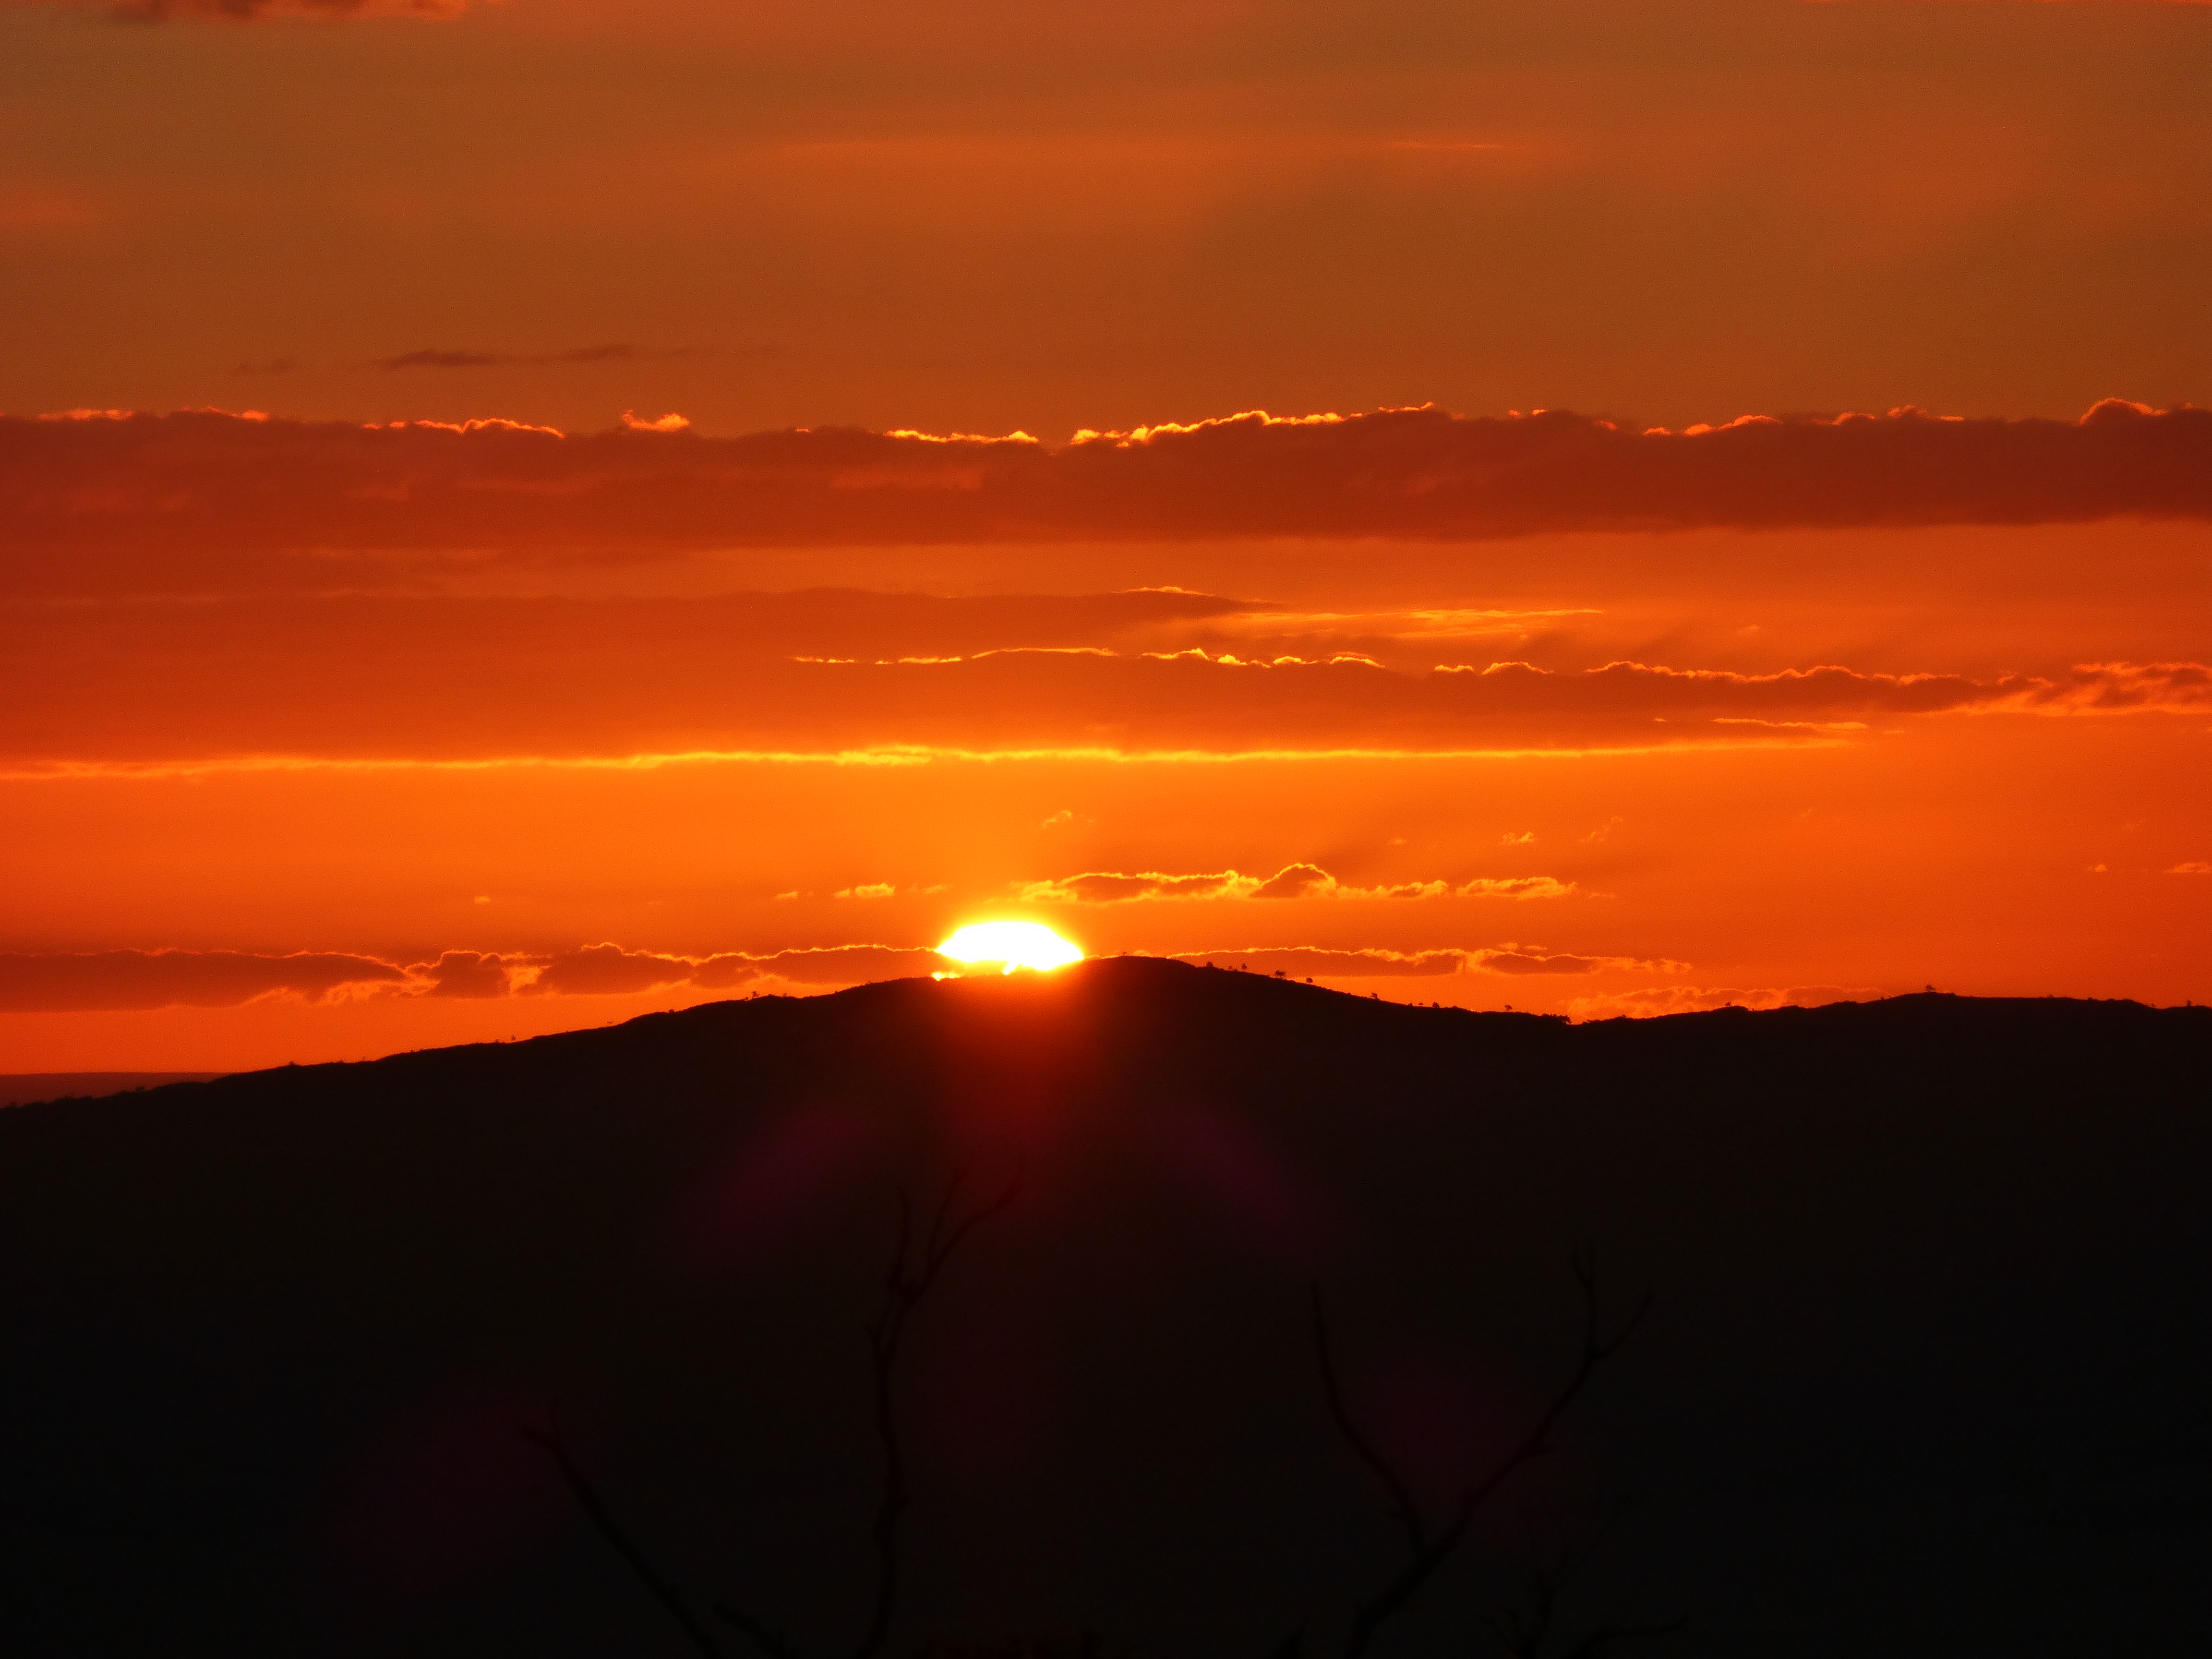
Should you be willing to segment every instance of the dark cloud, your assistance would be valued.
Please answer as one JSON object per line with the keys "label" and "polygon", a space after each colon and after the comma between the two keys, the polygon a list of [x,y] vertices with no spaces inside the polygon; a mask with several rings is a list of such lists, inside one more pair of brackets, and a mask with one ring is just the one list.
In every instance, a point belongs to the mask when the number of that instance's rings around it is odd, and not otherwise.
{"label": "dark cloud", "polygon": [[489,367],[515,360],[504,355],[453,349],[423,349],[375,361],[370,366],[390,371],[410,368],[464,368]]}
{"label": "dark cloud", "polygon": [[665,987],[688,986],[704,990],[732,990],[766,980],[810,986],[852,984],[873,980],[918,975],[943,969],[947,964],[933,949],[867,945],[797,948],[760,954],[736,951],[696,957],[628,951],[612,942],[531,959],[538,968],[535,977],[518,988],[524,995],[593,995],[632,994]]}
{"label": "dark cloud", "polygon": [[374,361],[368,366],[388,371],[417,368],[463,369],[514,365],[553,364],[586,365],[611,362],[658,362],[700,356],[707,354],[692,348],[652,349],[623,343],[581,346],[556,352],[521,353],[455,349],[421,349]]}
{"label": "dark cloud", "polygon": [[1192,951],[1176,953],[1174,959],[1196,963],[1270,974],[1279,971],[1291,978],[1434,977],[1462,972],[1467,954],[1458,949],[1404,952],[1379,949],[1348,950],[1301,945],[1264,947],[1238,951]]}
{"label": "dark cloud", "polygon": [[624,950],[611,942],[553,957],[524,989],[532,994],[631,994],[665,985],[692,981],[704,964],[697,959]]}
{"label": "dark cloud", "polygon": [[486,1000],[511,995],[630,995],[672,985],[720,992],[765,981],[821,988],[923,975],[946,968],[945,961],[928,948],[860,945],[690,957],[633,951],[606,943],[551,954],[500,953],[455,949],[406,966],[364,956],[338,953],[276,955],[180,950],[122,950],[88,953],[0,953],[0,1013],[137,1010],[173,1006],[228,1007],[279,993],[322,1001],[340,992]]}
{"label": "dark cloud", "polygon": [[283,992],[318,1001],[346,987],[386,988],[405,984],[408,975],[394,964],[361,956],[333,953],[304,953],[275,956],[227,951],[118,950],[89,953],[0,954],[0,1012],[143,1010],[168,1006],[222,1007]]}
{"label": "dark cloud", "polygon": [[1568,1006],[1572,1017],[1578,1020],[1656,1017],[1735,1007],[1762,1010],[1786,1007],[1817,1007],[1839,1002],[1875,1000],[1891,994],[1878,988],[1820,985],[1780,988],[1704,988],[1683,984],[1595,994],[1573,1000]]}
{"label": "dark cloud", "polygon": [[1675,973],[1686,970],[1686,963],[1614,956],[1589,956],[1549,952],[1537,946],[1508,944],[1492,947],[1435,949],[1407,952],[1376,947],[1352,950],[1305,945],[1262,947],[1241,951],[1178,952],[1175,959],[1300,978],[1358,980],[1373,978],[1431,977],[1473,973],[1575,975],[1608,972]]}
{"label": "dark cloud", "polygon": [[466,9],[470,0],[119,0],[104,8],[118,19],[137,22],[207,20],[247,21],[288,16],[319,18],[406,17],[428,19],[451,18]]}
{"label": "dark cloud", "polygon": [[1085,437],[1068,445],[831,428],[725,437],[622,429],[578,437],[502,421],[368,426],[197,413],[0,420],[0,536],[19,550],[210,562],[225,570],[253,554],[295,550],[669,550],[708,547],[1265,537],[1493,538],[1547,532],[2080,522],[2115,516],[2212,517],[2212,412],[2105,403],[2079,421],[1937,418],[1912,410],[1832,419],[1749,417],[1722,428],[1644,432],[1571,414],[1464,418],[1430,407],[1288,422],[1256,415]]}
{"label": "dark cloud", "polygon": [[499,955],[465,951],[447,951],[433,962],[410,965],[407,972],[415,981],[426,987],[428,994],[434,997],[475,1000],[504,997],[510,990],[510,959]]}
{"label": "dark cloud", "polygon": [[[546,955],[453,949],[407,966],[343,952],[278,955],[179,950],[0,954],[0,1012],[113,1012],[177,1006],[229,1007],[278,994],[322,1002],[341,994],[489,1000],[509,996],[616,996],[682,987],[710,992],[778,984],[819,989],[945,971],[949,964],[932,949],[867,944],[692,956],[629,950],[611,942]],[[1685,964],[1619,957],[1577,955],[1510,943],[1488,947],[1404,951],[1295,945],[1180,954],[1177,959],[1325,979],[1426,976],[1468,973],[1576,975],[1626,970],[1674,974]]]}

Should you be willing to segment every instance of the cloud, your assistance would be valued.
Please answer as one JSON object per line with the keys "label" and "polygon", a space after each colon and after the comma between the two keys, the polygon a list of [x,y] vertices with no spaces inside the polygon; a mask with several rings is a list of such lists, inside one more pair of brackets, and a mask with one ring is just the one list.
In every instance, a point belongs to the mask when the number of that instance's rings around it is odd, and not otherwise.
{"label": "cloud", "polygon": [[1450,948],[1403,951],[1378,947],[1345,949],[1309,945],[1266,946],[1240,950],[1177,952],[1172,959],[1298,978],[1356,980],[1398,977],[1429,977],[1474,974],[1574,975],[1615,972],[1687,972],[1688,963],[1609,955],[1597,956],[1547,951],[1540,946],[1510,944],[1482,948]]}
{"label": "cloud", "polygon": [[628,951],[611,942],[536,959],[541,965],[533,980],[518,985],[519,994],[528,995],[593,995],[629,994],[665,987],[687,985],[702,990],[732,990],[770,981],[806,986],[842,986],[882,979],[917,976],[944,969],[945,961],[929,948],[866,945],[796,948],[765,953],[732,951],[698,957]]}
{"label": "cloud", "polygon": [[1156,872],[1092,872],[1023,885],[1019,896],[1026,902],[1060,902],[1099,904],[1162,898],[1212,898],[1235,892],[1240,884],[1251,884],[1255,878],[1242,877],[1233,870],[1216,874],[1171,875]]}
{"label": "cloud", "polygon": [[1817,985],[1780,988],[1701,988],[1684,986],[1656,987],[1575,999],[1567,1005],[1571,1017],[1580,1021],[1622,1018],[1647,1018],[1716,1010],[1730,1006],[1764,1011],[1786,1006],[1813,1007],[1838,1002],[1877,1000],[1887,994],[1878,988]]}
{"label": "cloud", "polygon": [[2179,863],[2168,868],[2165,873],[2180,875],[2212,875],[2212,861],[2200,860],[2191,860]]}
{"label": "cloud", "polygon": [[2060,679],[2024,681],[2018,691],[1997,701],[1997,705],[2050,713],[2106,713],[2146,711],[2184,713],[2212,708],[2212,668],[2193,662],[2129,663],[2112,662],[2078,665]]}
{"label": "cloud", "polygon": [[[1857,740],[1907,721],[1944,715],[2108,719],[2212,712],[2212,671],[2199,662],[2094,663],[2046,675],[1869,672],[1835,665],[1756,673],[1625,661],[1559,672],[1517,661],[1407,672],[1359,662],[1249,664],[1188,652],[1166,655],[1106,649],[996,650],[949,659],[843,661],[773,655],[779,617],[798,632],[807,607],[759,600],[645,602],[386,599],[19,606],[0,610],[0,646],[16,673],[0,709],[0,762],[20,771],[204,763],[565,762],[630,765],[681,757],[917,763],[937,755],[1200,756],[1498,753]],[[1087,889],[1163,897],[1181,873],[1095,872]],[[854,627],[872,629],[892,608],[853,599]],[[967,628],[947,601],[943,629]]]}
{"label": "cloud", "polygon": [[510,959],[499,955],[465,951],[447,951],[432,962],[413,964],[407,969],[410,977],[426,988],[428,994],[434,997],[477,1000],[505,996],[510,989]]}
{"label": "cloud", "polygon": [[521,989],[527,994],[593,995],[635,994],[664,985],[690,981],[706,965],[698,959],[623,950],[619,945],[606,943],[552,957]]}
{"label": "cloud", "polygon": [[1575,890],[1575,884],[1548,876],[1473,879],[1456,884],[1440,879],[1360,887],[1344,884],[1316,865],[1300,863],[1288,866],[1269,877],[1244,875],[1233,869],[1216,873],[1170,874],[1161,872],[1093,872],[1023,884],[1018,895],[1026,902],[1103,904],[1148,900],[1419,899],[1448,896],[1473,897],[1544,898],[1565,896]]}
{"label": "cloud", "polygon": [[671,985],[717,992],[769,982],[828,988],[928,974],[946,965],[933,949],[872,945],[799,948],[763,953],[725,952],[694,957],[628,950],[615,943],[546,954],[451,950],[407,966],[355,953],[303,953],[276,955],[182,950],[122,950],[87,953],[0,953],[0,1012],[113,1012],[177,1006],[231,1007],[270,995],[287,994],[319,1002],[343,994],[489,1000],[508,996],[593,996],[635,994]]}
{"label": "cloud", "polygon": [[1326,894],[1337,887],[1334,878],[1317,866],[1307,863],[1287,866],[1252,890],[1249,896],[1256,899],[1293,899]]}
{"label": "cloud", "polygon": [[394,964],[361,956],[336,953],[303,953],[277,956],[221,951],[119,950],[89,953],[0,954],[0,1012],[32,1012],[143,1010],[169,1006],[225,1007],[283,993],[319,1002],[349,988],[383,988],[405,984],[408,975]]}
{"label": "cloud", "polygon": [[561,351],[526,353],[482,349],[423,348],[373,361],[368,366],[387,371],[417,369],[469,369],[518,365],[586,365],[611,362],[645,362],[696,357],[707,355],[695,348],[647,348],[623,343],[576,347]]}
{"label": "cloud", "polygon": [[1453,890],[1460,897],[1498,897],[1514,899],[1534,899],[1562,897],[1575,890],[1574,882],[1561,882],[1550,876],[1478,879],[1464,883]]}
{"label": "cloud", "polygon": [[1428,977],[1461,973],[1468,954],[1456,949],[1407,952],[1376,948],[1350,950],[1298,945],[1176,953],[1171,959],[1228,969],[1249,969],[1266,975],[1279,971],[1290,978],[1322,978]]}
{"label": "cloud", "polygon": [[1689,964],[1664,960],[1647,960],[1616,956],[1588,956],[1547,951],[1540,947],[1510,944],[1468,953],[1469,970],[1508,975],[1583,975],[1601,972],[1632,971],[1686,971]]}
{"label": "cloud", "polygon": [[[90,422],[0,417],[0,538],[25,550],[135,550],[223,563],[274,550],[675,550],[708,547],[1264,537],[1475,538],[1552,532],[2079,522],[2116,516],[2212,518],[2212,411],[2105,402],[2078,421],[1938,418],[1913,409],[1826,418],[1747,417],[1721,427],[1644,431],[1568,413],[1467,418],[1431,407],[1284,421],[1257,413],[1085,437],[1057,447],[1027,440],[822,428],[716,438],[615,431],[574,436],[507,423],[302,422],[191,411]],[[473,366],[495,352],[404,353],[393,367]]]}
{"label": "cloud", "polygon": [[[113,1012],[176,1006],[231,1007],[276,994],[321,1002],[340,996],[389,996],[486,1000],[505,997],[630,997],[672,987],[715,993],[780,985],[818,989],[941,972],[948,964],[931,948],[868,944],[688,955],[628,949],[612,941],[551,953],[491,952],[455,948],[406,966],[363,955],[305,952],[285,955],[173,950],[0,954],[0,1012]],[[1572,975],[1615,972],[1685,973],[1687,964],[1662,960],[1553,951],[1534,945],[1508,944],[1409,951],[1293,945],[1176,953],[1173,959],[1240,966],[1297,978],[1359,979],[1480,974]],[[1694,993],[1723,1000],[1767,994]],[[1671,993],[1634,993],[1652,999]]]}
{"label": "cloud", "polygon": [[156,22],[186,20],[247,21],[278,17],[334,18],[399,17],[436,20],[455,17],[466,9],[470,0],[117,0],[105,8],[116,17],[133,21]]}

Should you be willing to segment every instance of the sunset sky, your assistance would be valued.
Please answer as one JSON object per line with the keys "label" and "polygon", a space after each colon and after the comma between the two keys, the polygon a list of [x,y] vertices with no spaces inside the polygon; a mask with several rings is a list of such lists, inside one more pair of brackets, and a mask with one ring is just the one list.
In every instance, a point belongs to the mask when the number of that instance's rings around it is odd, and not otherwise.
{"label": "sunset sky", "polygon": [[1601,1017],[1919,990],[2212,1000],[2212,6],[2179,0],[1146,0],[1115,6],[709,0],[0,5],[0,1072],[240,1068],[559,1030],[749,992],[809,992],[944,967],[927,948],[969,921],[1042,921],[1090,951],[1185,955],[1402,1000]]}

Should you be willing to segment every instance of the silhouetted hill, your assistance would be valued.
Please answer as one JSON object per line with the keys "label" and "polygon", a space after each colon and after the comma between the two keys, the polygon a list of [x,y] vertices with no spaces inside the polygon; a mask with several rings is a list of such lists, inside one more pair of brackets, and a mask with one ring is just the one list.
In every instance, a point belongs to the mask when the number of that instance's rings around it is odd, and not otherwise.
{"label": "silhouetted hill", "polygon": [[222,1075],[222,1072],[141,1072],[15,1073],[0,1074],[0,1107],[74,1097],[99,1097],[127,1091],[161,1086],[173,1082],[209,1080]]}
{"label": "silhouetted hill", "polygon": [[848,1650],[860,1627],[876,1463],[864,1338],[905,1187],[926,1207],[957,1169],[979,1194],[1026,1170],[1015,1207],[975,1236],[917,1318],[903,1387],[915,1468],[905,1602],[891,1649],[1095,1632],[1109,1652],[1261,1656],[1299,1627],[1322,1654],[1398,1547],[1370,1476],[1332,1431],[1309,1335],[1307,1284],[1323,1286],[1352,1405],[1432,1498],[1516,1431],[1571,1364],[1579,1327],[1570,1249],[1594,1246],[1613,1306],[1656,1291],[1650,1318],[1455,1566],[1378,1645],[1377,1654],[1474,1653],[1529,1554],[1600,1540],[1565,1598],[1574,1618],[1689,1616],[1672,1650],[1741,1656],[2200,1654],[2212,1636],[2212,1010],[1912,996],[1871,1005],[1594,1024],[1409,1008],[1239,974],[1118,958],[1036,979],[886,982],[824,998],[729,1002],[565,1036],[275,1072],[0,1112],[0,1623],[9,1650],[42,1655],[681,1655],[684,1641],[591,1530],[522,1428],[558,1407],[569,1443],[628,1524],[702,1600],[723,1595],[786,1626],[807,1653]]}

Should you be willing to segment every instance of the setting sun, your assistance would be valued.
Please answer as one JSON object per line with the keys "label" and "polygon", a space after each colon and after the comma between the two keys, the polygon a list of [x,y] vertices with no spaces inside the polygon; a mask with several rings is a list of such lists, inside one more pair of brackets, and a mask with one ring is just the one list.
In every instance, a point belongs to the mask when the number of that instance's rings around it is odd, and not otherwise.
{"label": "setting sun", "polygon": [[1042,924],[1031,922],[993,922],[964,926],[937,948],[939,954],[968,964],[1002,963],[1006,974],[1021,967],[1045,972],[1083,959],[1083,951]]}

